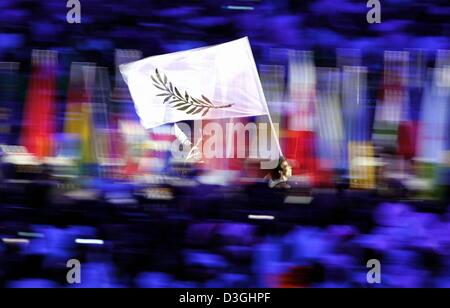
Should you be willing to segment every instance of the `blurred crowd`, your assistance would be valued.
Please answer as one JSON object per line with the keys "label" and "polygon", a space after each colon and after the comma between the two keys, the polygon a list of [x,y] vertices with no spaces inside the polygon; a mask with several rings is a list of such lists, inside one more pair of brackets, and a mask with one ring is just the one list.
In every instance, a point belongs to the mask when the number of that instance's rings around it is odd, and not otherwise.
{"label": "blurred crowd", "polygon": [[[66,6],[67,1],[4,0],[0,5],[2,13],[0,52],[6,61],[26,61],[29,57],[30,47],[41,49],[53,48],[71,52],[78,51],[89,56],[84,60],[100,63],[103,67],[113,63],[111,52],[115,49],[140,49],[146,56],[218,43],[249,35],[256,47],[278,47],[309,50],[318,49],[328,52],[337,48],[350,48],[363,49],[376,57],[376,50],[412,48],[434,49],[449,49],[448,35],[449,31],[448,19],[449,9],[446,0],[421,2],[406,0],[387,0],[382,2],[382,24],[369,25],[366,21],[367,1],[343,0],[339,1],[321,0],[302,2],[291,0],[258,0],[250,1],[228,0],[198,0],[165,2],[132,0],[125,2],[112,0],[107,3],[99,0],[81,1],[81,24],[67,24],[66,15],[69,10]],[[330,57],[323,52],[323,57]]]}
{"label": "blurred crowd", "polygon": [[[293,189],[287,193],[270,189],[262,183],[233,186],[221,186],[184,181],[161,177],[150,189],[126,183],[91,183],[89,189],[83,188],[67,190],[48,179],[26,184],[21,192],[2,187],[2,205],[0,209],[0,285],[4,287],[178,287],[182,288],[233,287],[449,287],[449,216],[446,204],[429,201],[403,201],[384,198],[375,192],[347,191],[338,193],[319,188],[308,193]],[[381,261],[381,285],[368,285],[366,276],[369,269],[365,266],[369,260]],[[68,284],[66,262],[74,258],[81,263],[81,284]]]}

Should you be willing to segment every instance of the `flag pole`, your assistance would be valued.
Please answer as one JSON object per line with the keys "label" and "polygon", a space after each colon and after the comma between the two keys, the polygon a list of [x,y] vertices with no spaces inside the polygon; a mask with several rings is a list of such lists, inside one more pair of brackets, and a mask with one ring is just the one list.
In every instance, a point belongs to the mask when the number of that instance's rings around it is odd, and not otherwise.
{"label": "flag pole", "polygon": [[267,102],[265,102],[265,104],[267,111],[268,118],[270,123],[272,132],[273,132],[275,141],[278,148],[279,152],[282,158],[283,157],[284,157],[280,143],[278,134],[277,133],[273,122],[272,119],[270,112],[268,108]]}

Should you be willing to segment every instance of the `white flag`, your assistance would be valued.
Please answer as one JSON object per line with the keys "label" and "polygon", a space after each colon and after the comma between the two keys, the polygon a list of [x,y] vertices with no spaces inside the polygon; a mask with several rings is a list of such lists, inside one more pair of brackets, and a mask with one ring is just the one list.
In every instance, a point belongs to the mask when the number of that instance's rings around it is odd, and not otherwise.
{"label": "white flag", "polygon": [[269,113],[248,38],[243,38],[229,43],[152,57],[120,66],[120,70],[130,90],[138,114],[144,127],[148,129],[165,124],[188,120],[234,118],[265,115]]}

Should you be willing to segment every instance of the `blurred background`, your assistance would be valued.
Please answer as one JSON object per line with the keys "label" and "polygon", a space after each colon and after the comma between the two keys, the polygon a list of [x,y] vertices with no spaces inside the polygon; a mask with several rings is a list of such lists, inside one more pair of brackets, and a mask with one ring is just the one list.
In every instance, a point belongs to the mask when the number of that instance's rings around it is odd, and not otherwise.
{"label": "blurred background", "polygon": [[[381,4],[381,24],[368,24],[366,1],[223,0],[173,1],[81,1],[81,24],[68,24],[66,1],[1,0],[0,9],[0,287],[368,287],[366,262],[374,258],[382,263],[382,283],[374,287],[450,287],[450,219],[449,206],[450,124],[450,7],[447,1],[384,0]],[[171,126],[146,131],[139,123],[129,92],[118,70],[118,65],[150,56],[226,42],[248,35],[274,122],[280,123],[280,143],[293,171],[289,189],[270,189],[256,159],[221,159],[190,163],[174,160],[169,149],[174,138]],[[82,264],[82,284],[68,285],[66,261],[77,258]],[[260,122],[268,119],[247,118],[242,123]]]}

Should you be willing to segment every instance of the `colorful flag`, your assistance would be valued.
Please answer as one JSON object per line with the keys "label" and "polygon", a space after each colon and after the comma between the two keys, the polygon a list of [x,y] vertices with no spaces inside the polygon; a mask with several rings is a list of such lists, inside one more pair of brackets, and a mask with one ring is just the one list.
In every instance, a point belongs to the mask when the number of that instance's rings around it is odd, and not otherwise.
{"label": "colorful flag", "polygon": [[32,54],[33,67],[28,89],[28,93],[24,113],[24,126],[22,131],[21,142],[27,149],[31,153],[41,158],[53,155],[54,145],[53,135],[55,130],[55,112],[54,107],[55,83],[57,63],[57,53],[49,50],[34,50]]}

